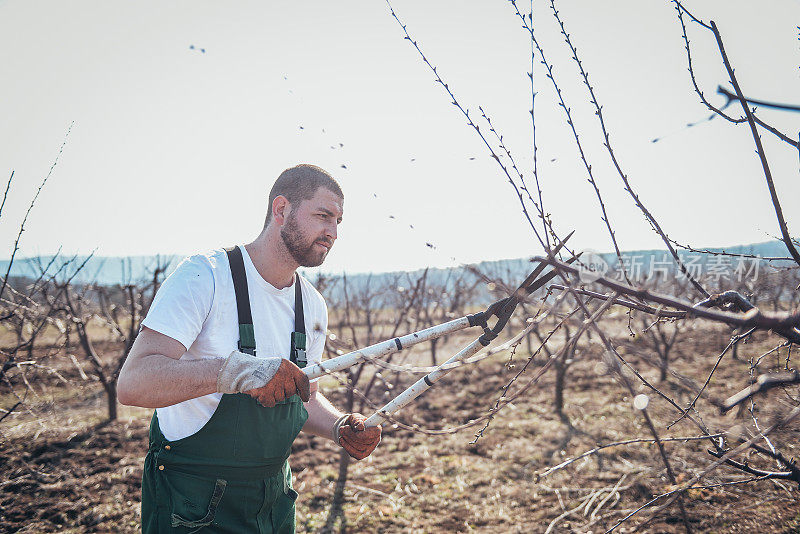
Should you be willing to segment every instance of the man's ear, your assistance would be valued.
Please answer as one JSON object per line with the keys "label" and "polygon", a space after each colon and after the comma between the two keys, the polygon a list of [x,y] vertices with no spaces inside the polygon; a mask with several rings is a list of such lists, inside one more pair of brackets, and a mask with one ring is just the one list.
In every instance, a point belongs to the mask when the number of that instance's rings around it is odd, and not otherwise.
{"label": "man's ear", "polygon": [[278,195],[273,201],[271,208],[272,212],[272,217],[278,225],[283,225],[289,214],[291,208],[288,199],[282,195]]}

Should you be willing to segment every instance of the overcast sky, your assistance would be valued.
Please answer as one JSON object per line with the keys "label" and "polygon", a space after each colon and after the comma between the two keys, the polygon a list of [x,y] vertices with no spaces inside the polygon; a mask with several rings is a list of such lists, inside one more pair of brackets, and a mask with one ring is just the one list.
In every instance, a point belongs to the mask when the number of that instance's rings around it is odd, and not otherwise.
{"label": "overcast sky", "polygon": [[[379,271],[527,256],[541,251],[502,172],[402,33],[384,1],[242,1],[0,0],[0,177],[16,173],[0,222],[0,240],[8,258],[24,212],[73,123],[64,150],[28,221],[21,245],[23,256],[57,251],[106,255],[187,254],[251,240],[261,229],[271,182],[285,168],[300,162],[316,163],[334,173],[346,192],[345,213],[339,239],[324,267],[333,271]],[[779,231],[749,129],[719,120],[701,121],[710,115],[693,92],[674,5],[667,1],[561,1],[557,4],[603,106],[616,154],[640,197],[674,239],[701,247],[765,241]],[[394,0],[393,7],[460,101],[478,118],[478,106],[485,108],[532,186],[530,40],[507,1]],[[686,0],[696,16],[717,22],[744,93],[762,99],[800,104],[800,2],[784,0],[765,2]],[[545,206],[560,232],[575,230],[574,245],[607,252],[612,247],[574,141],[537,54],[535,71],[538,159]],[[534,17],[536,32],[562,89],[623,249],[659,247],[660,242],[635,207],[610,163],[588,98],[546,1],[536,0]],[[765,133],[763,137],[790,230],[800,235],[800,181],[797,152]],[[695,25],[688,26],[699,83],[712,103],[723,104],[716,85],[729,85],[712,35]],[[800,114],[762,110],[762,117],[795,137],[800,129]]]}

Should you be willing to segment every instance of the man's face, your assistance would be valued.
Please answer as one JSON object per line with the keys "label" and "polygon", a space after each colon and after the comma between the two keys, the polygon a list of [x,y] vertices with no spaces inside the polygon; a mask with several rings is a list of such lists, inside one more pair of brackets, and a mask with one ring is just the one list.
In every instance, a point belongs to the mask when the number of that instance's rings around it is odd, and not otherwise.
{"label": "man's face", "polygon": [[280,232],[284,243],[292,257],[301,267],[315,267],[321,265],[337,237],[337,226],[341,222],[343,211],[343,199],[324,187],[319,187],[311,199],[300,201],[298,206],[290,205],[290,211]]}

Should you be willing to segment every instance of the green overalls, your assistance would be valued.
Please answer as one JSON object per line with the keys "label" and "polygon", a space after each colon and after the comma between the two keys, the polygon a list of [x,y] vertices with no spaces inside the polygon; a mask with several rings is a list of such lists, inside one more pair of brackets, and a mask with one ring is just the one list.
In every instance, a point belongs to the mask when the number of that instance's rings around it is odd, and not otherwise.
{"label": "green overalls", "polygon": [[[299,396],[295,395],[271,408],[265,408],[249,395],[225,393],[210,420],[196,434],[170,442],[163,436],[155,412],[151,421],[148,452],[145,460],[142,487],[142,534],[169,533],[295,533],[295,501],[297,494],[292,488],[288,458],[292,444],[309,416]],[[237,302],[242,323],[241,298],[237,290]],[[231,262],[234,275],[236,266],[234,257]]]}

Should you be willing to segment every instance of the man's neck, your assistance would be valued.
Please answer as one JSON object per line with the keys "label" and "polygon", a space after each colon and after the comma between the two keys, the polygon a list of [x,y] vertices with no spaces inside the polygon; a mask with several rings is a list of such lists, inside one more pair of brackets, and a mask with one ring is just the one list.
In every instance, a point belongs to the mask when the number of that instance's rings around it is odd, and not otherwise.
{"label": "man's neck", "polygon": [[263,279],[278,289],[282,289],[291,285],[294,281],[294,275],[298,265],[288,252],[278,232],[269,232],[265,230],[252,242],[244,246],[258,272]]}

